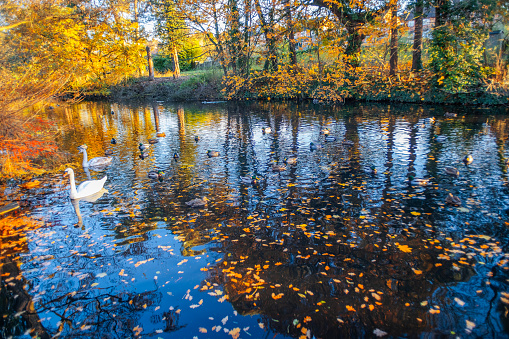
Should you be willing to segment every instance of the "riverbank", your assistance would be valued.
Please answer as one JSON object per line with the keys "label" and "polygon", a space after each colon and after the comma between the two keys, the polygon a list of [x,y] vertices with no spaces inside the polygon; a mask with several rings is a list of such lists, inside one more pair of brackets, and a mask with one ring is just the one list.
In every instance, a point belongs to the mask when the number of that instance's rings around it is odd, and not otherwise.
{"label": "riverbank", "polygon": [[109,97],[114,100],[129,100],[133,99],[150,100],[184,101],[225,100],[237,101],[250,100],[307,100],[327,104],[341,104],[347,101],[363,101],[434,104],[488,105],[509,105],[509,87],[490,82],[460,91],[447,90],[437,85],[437,80],[433,74],[425,72],[416,73],[402,72],[395,76],[374,72],[360,72],[354,75],[325,73],[320,74],[312,69],[297,68],[293,69],[282,68],[275,72],[253,71],[248,78],[237,76],[231,76],[224,80],[218,70],[184,75],[177,79],[169,77],[157,77],[151,81],[146,77],[134,79],[127,83],[111,87]]}
{"label": "riverbank", "polygon": [[115,100],[129,100],[133,99],[152,100],[183,101],[218,100],[223,98],[221,91],[221,75],[217,72],[206,72],[202,73],[189,75],[184,75],[178,78],[168,77],[157,77],[150,81],[148,77],[144,77],[133,79],[126,84],[116,85],[109,88],[110,93],[109,98]]}

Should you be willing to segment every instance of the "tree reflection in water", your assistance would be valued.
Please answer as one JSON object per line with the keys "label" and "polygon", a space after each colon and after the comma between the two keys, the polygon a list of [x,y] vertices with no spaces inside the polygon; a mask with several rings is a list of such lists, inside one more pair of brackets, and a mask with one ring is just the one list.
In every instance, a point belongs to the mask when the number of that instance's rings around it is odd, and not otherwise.
{"label": "tree reflection in water", "polygon": [[[146,105],[114,105],[115,115],[97,113],[112,111],[111,103],[83,103],[69,109],[58,119],[81,122],[72,133],[63,134],[63,144],[70,150],[85,142],[96,155],[116,139],[114,164],[107,169],[109,193],[74,210],[65,194],[68,184],[50,176],[33,194],[19,190],[17,194],[35,208],[23,211],[49,227],[25,230],[25,244],[16,250],[15,240],[6,239],[17,258],[18,272],[4,260],[3,270],[26,279],[24,293],[19,286],[14,294],[32,299],[35,319],[24,318],[26,325],[10,325],[10,334],[28,328],[40,336],[93,337],[98,335],[115,338],[172,335],[186,337],[255,336],[328,337],[368,337],[385,332],[390,336],[419,336],[458,335],[494,336],[507,331],[507,305],[509,301],[507,253],[509,192],[507,188],[507,117],[491,113],[488,120],[482,111],[452,120],[444,119],[439,107],[360,105],[329,108],[281,103],[224,106]],[[143,161],[139,159],[137,145],[153,137],[157,131],[165,132]],[[209,200],[207,206],[191,209],[184,202],[206,195]],[[298,162],[279,172],[272,172],[272,166],[294,156]],[[459,208],[444,205],[448,193],[460,196],[464,204]],[[148,171],[162,169],[166,178],[160,182],[147,179]],[[408,177],[431,179],[427,186],[412,185]],[[444,170],[448,165],[459,168],[460,177],[447,176]],[[10,298],[8,321],[15,319],[16,301]],[[320,131],[327,128],[337,141],[326,143]],[[466,168],[460,159],[471,152],[475,160]],[[257,186],[242,181],[241,177],[259,176]],[[77,216],[86,218],[80,229],[71,227]],[[207,149],[218,150],[220,157],[207,158]],[[319,143],[324,147],[310,152],[309,142]],[[15,287],[7,276],[2,276],[3,286]],[[270,126],[272,134],[262,134],[262,127]],[[180,155],[178,163],[172,159],[175,151]]]}

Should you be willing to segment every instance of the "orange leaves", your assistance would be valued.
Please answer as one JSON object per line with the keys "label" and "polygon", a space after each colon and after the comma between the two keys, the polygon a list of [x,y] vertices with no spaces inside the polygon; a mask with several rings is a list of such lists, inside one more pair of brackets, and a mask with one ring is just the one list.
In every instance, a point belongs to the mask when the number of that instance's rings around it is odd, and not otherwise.
{"label": "orange leaves", "polygon": [[407,245],[401,245],[398,243],[396,243],[397,246],[400,251],[401,249],[401,251],[406,253],[410,253],[412,252],[412,248],[411,248]]}
{"label": "orange leaves", "polygon": [[280,299],[284,296],[284,293],[280,293],[276,295],[275,293],[272,293],[271,297],[275,300]]}
{"label": "orange leaves", "polygon": [[355,308],[352,307],[348,305],[346,305],[346,309],[349,311],[354,312],[356,312]]}

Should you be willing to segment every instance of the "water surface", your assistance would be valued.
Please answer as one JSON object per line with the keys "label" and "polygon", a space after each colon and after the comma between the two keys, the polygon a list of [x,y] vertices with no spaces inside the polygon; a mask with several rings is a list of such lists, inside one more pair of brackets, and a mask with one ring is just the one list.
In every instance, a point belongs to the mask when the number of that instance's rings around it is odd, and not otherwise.
{"label": "water surface", "polygon": [[[72,203],[69,197],[69,180],[58,175],[40,177],[41,187],[27,190],[11,183],[0,189],[6,200],[21,200],[25,207],[0,219],[2,227],[0,311],[1,337],[53,336],[102,338],[178,338],[369,337],[433,337],[438,336],[507,337],[509,299],[507,158],[508,119],[506,110],[445,107],[361,104],[333,108],[306,104],[279,103],[232,105],[224,103],[182,105],[159,102],[136,104],[85,102],[51,111],[49,116],[61,126],[56,139],[73,157],[77,182],[108,176],[102,196]],[[111,149],[114,163],[103,171],[83,171],[77,146],[87,144],[89,157],[102,156]],[[165,132],[141,159],[138,145],[156,137],[156,132]],[[209,199],[205,207],[191,208],[185,202],[202,197]],[[461,199],[461,206],[450,206],[444,201],[450,192]],[[149,171],[164,170],[163,180],[149,179]],[[430,180],[427,186],[412,184],[408,176]],[[337,140],[327,142],[322,132],[326,127]],[[460,176],[446,175],[445,167],[456,167]],[[461,160],[470,153],[475,162],[466,166]],[[258,177],[256,186],[241,179],[245,177]],[[285,165],[284,159],[296,156],[297,164]],[[457,118],[445,119],[445,111],[459,113]],[[207,157],[207,150],[220,152],[218,157]],[[273,171],[273,165],[287,166],[283,171]],[[312,142],[322,147],[311,151]],[[269,126],[272,133],[262,133]]]}

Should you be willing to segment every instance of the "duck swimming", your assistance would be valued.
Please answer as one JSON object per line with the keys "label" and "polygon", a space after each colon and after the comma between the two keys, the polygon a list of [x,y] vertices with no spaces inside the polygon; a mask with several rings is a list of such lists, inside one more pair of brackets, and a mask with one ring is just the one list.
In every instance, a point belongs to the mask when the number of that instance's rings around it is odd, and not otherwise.
{"label": "duck swimming", "polygon": [[148,176],[149,178],[154,179],[161,179],[163,177],[164,173],[162,170],[157,171],[153,170],[151,171],[149,171]]}
{"label": "duck swimming", "polygon": [[316,150],[321,148],[322,146],[318,144],[316,144],[312,142],[310,144],[310,149],[312,150]]}
{"label": "duck swimming", "polygon": [[175,152],[173,156],[174,159],[177,160],[179,159],[179,157],[178,153]]}
{"label": "duck swimming", "polygon": [[329,128],[325,128],[321,130],[320,133],[324,135],[328,135],[330,134],[330,130],[327,129]]}
{"label": "duck swimming", "polygon": [[286,170],[286,167],[281,165],[274,164],[272,167],[272,171],[277,172],[281,172]]}
{"label": "duck swimming", "polygon": [[414,178],[413,176],[409,176],[410,184],[414,186],[425,186],[429,184],[429,179],[424,179]]}
{"label": "duck swimming", "polygon": [[155,144],[159,142],[159,140],[155,138],[152,138],[148,140],[149,144]]}
{"label": "duck swimming", "polygon": [[112,138],[111,140],[111,144],[116,144],[117,142],[115,138]]}
{"label": "duck swimming", "polygon": [[463,162],[467,165],[471,164],[473,162],[473,158],[472,155],[469,154],[463,158]]}
{"label": "duck swimming", "polygon": [[217,157],[219,156],[219,152],[215,151],[208,150],[207,153],[208,156],[211,157]]}
{"label": "duck swimming", "polygon": [[445,170],[446,174],[454,176],[459,176],[460,173],[459,172],[456,168],[452,167],[446,167]]}
{"label": "duck swimming", "polygon": [[242,183],[247,184],[251,184],[256,185],[258,182],[257,178],[254,174],[252,177],[246,176],[241,176],[240,178],[242,182]]}
{"label": "duck swimming", "polygon": [[283,162],[286,164],[291,165],[293,165],[297,163],[297,158],[295,157],[291,157],[289,158],[285,158]]}
{"label": "duck swimming", "polygon": [[150,144],[146,144],[140,143],[139,144],[138,148],[142,151],[143,151],[149,148],[150,146]]}
{"label": "duck swimming", "polygon": [[461,201],[459,197],[455,196],[450,193],[448,193],[450,194],[446,197],[445,202],[450,205],[456,206],[460,206],[461,205]]}
{"label": "duck swimming", "polygon": [[186,203],[187,206],[194,207],[202,207],[207,205],[208,198],[204,197],[202,199],[198,198],[191,200],[187,202]]}

